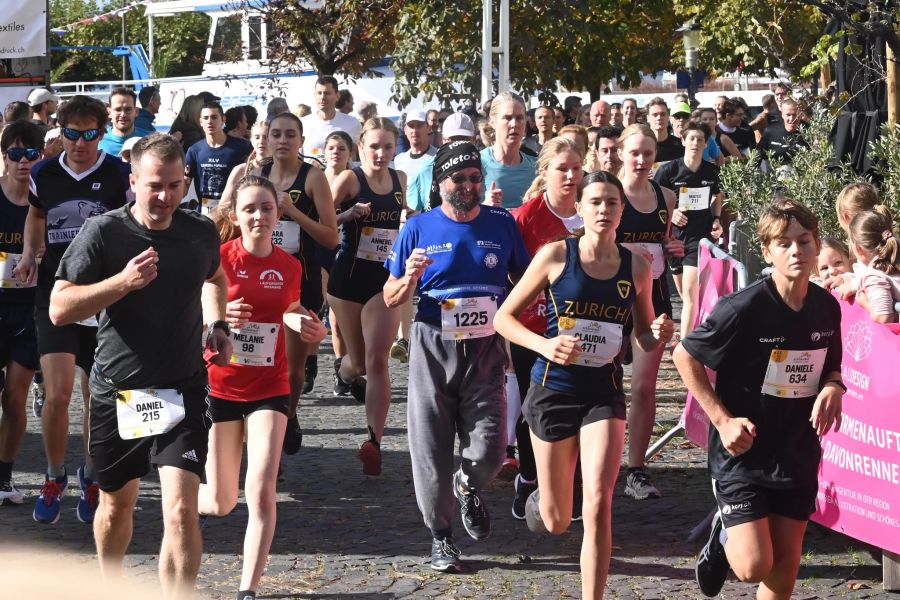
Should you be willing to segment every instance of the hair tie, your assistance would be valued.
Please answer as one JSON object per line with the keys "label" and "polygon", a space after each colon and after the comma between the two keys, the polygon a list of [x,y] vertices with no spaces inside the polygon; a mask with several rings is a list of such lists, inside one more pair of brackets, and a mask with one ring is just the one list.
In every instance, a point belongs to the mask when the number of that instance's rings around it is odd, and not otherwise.
{"label": "hair tie", "polygon": [[885,241],[889,240],[893,235],[892,231],[890,230],[884,230],[882,234],[882,240]]}

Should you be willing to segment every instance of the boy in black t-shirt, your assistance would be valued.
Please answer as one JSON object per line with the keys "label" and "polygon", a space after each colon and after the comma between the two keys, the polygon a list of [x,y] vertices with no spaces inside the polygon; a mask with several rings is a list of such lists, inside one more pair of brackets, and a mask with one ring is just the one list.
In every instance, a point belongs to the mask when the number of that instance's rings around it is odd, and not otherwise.
{"label": "boy in black t-shirt", "polygon": [[[817,219],[805,206],[786,198],[767,207],[757,225],[764,258],[775,268],[772,275],[734,294],[721,298],[708,318],[675,349],[674,360],[683,380],[710,418],[709,463],[718,510],[709,539],[698,560],[695,575],[704,595],[717,596],[724,583],[729,565],[741,581],[761,582],[757,598],[790,598],[799,568],[803,536],[817,493],[817,473],[821,452],[819,436],[840,425],[842,401],[840,311],[837,301],[823,289],[808,282],[820,245]],[[704,367],[718,371],[716,389],[712,388]]]}

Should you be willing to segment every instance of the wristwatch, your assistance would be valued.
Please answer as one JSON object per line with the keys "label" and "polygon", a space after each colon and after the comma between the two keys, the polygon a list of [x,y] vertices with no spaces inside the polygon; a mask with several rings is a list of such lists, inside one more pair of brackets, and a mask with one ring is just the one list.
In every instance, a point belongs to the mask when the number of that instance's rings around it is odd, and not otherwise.
{"label": "wristwatch", "polygon": [[221,320],[218,320],[211,322],[208,328],[208,336],[211,336],[213,334],[213,330],[217,328],[223,330],[226,335],[230,336],[231,330],[229,325],[227,321]]}

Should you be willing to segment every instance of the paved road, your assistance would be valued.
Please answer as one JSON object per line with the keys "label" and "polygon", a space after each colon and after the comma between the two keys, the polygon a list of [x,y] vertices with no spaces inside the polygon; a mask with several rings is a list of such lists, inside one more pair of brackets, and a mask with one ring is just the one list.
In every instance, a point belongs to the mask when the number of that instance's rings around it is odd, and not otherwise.
{"label": "paved road", "polygon": [[[365,426],[363,408],[350,398],[332,398],[330,377],[319,376],[313,393],[301,400],[301,421],[305,434],[302,452],[284,460],[284,481],[279,484],[277,529],[270,563],[260,589],[260,598],[578,598],[580,588],[578,559],[582,527],[575,523],[567,534],[553,538],[534,535],[510,516],[511,484],[496,482],[483,494],[494,518],[494,536],[481,544],[468,539],[457,521],[458,543],[471,569],[468,574],[447,576],[429,570],[430,534],[422,524],[415,504],[405,430],[407,368],[393,362],[393,406],[384,440],[384,476],[366,479],[355,454]],[[621,476],[614,503],[613,557],[607,596],[611,598],[700,598],[693,580],[693,558],[702,543],[685,541],[690,531],[713,508],[703,453],[679,437],[654,460],[650,470],[664,498],[636,503],[622,493],[625,478]],[[0,507],[0,573],[17,574],[32,566],[39,573],[29,580],[45,586],[59,582],[59,566],[69,566],[94,578],[95,562],[90,528],[75,519],[76,494],[71,485],[59,524],[45,527],[32,522],[31,511],[44,468],[39,425],[31,416],[15,479],[30,498],[23,507]],[[850,598],[891,597],[881,591],[881,569],[866,545],[811,524],[805,542],[803,563],[796,598]],[[204,552],[199,584],[201,598],[234,598],[238,583],[246,509],[243,498],[232,516],[210,519],[204,530]],[[142,487],[127,566],[133,581],[154,584],[161,533],[158,479],[151,475]],[[670,361],[666,360],[659,397],[658,434],[677,423],[683,393]],[[80,395],[73,400],[68,462],[72,471],[81,458]],[[729,580],[722,598],[752,598],[755,587]],[[28,548],[52,553],[53,559],[37,562],[23,551]],[[319,363],[323,375],[330,373],[331,355],[323,353]],[[37,597],[34,592],[25,591],[19,597]]]}

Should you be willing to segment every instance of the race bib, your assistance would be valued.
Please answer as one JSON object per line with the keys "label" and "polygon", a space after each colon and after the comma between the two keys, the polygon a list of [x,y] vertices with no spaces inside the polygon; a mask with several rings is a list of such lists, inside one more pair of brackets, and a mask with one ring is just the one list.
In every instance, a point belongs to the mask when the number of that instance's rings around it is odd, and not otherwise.
{"label": "race bib", "polygon": [[125,440],[140,438],[166,433],[184,419],[185,413],[183,396],[174,389],[150,389],[125,390],[120,392],[116,402],[118,429],[120,437]]}
{"label": "race bib", "polygon": [[364,226],[362,230],[357,252],[356,257],[361,259],[379,262],[384,262],[388,257],[393,244],[396,239],[399,231],[395,229],[386,229]]}
{"label": "race bib", "polygon": [[215,209],[219,203],[220,199],[213,199],[205,197],[201,199],[200,207],[200,211],[202,215],[206,216],[210,216]]}
{"label": "race bib", "polygon": [[685,211],[702,210],[708,209],[710,204],[710,198],[711,188],[707,186],[708,187],[696,188],[681,187],[679,193],[678,205],[680,209]]}
{"label": "race bib", "polygon": [[492,296],[479,296],[481,297],[447,299],[441,301],[441,334],[443,340],[456,340],[486,337],[494,334],[493,319],[497,309],[496,298]]}
{"label": "race bib", "polygon": [[765,394],[778,397],[791,398],[803,398],[816,396],[819,390],[819,384],[827,352],[827,349],[798,351],[775,348],[771,352],[764,381],[761,391]]}
{"label": "race bib", "polygon": [[21,259],[21,255],[12,253],[0,252],[0,288],[17,289],[35,287],[36,283],[26,284],[19,281],[13,274],[13,270]]}
{"label": "race bib", "polygon": [[230,360],[231,364],[255,366],[274,366],[274,358],[278,335],[281,325],[274,323],[265,323],[250,322],[242,324],[240,329],[232,329],[231,334],[233,352]]}
{"label": "race bib", "polygon": [[655,176],[656,172],[666,164],[672,161],[661,161],[653,163],[649,175],[651,179]]}
{"label": "race bib", "polygon": [[573,364],[591,367],[601,367],[611,362],[621,351],[623,335],[623,325],[588,319],[583,319],[561,316],[558,322],[558,330],[560,334],[577,336],[581,341],[581,351]]}
{"label": "race bib", "polygon": [[301,230],[299,224],[294,220],[286,221],[279,220],[276,225],[273,231],[272,238],[273,244],[279,247],[284,251],[290,254],[295,254],[299,253],[300,247],[300,234]]}
{"label": "race bib", "polygon": [[648,259],[651,263],[652,277],[654,280],[659,278],[663,274],[665,267],[665,258],[662,244],[654,243],[636,242],[638,243],[628,243],[623,245]]}

